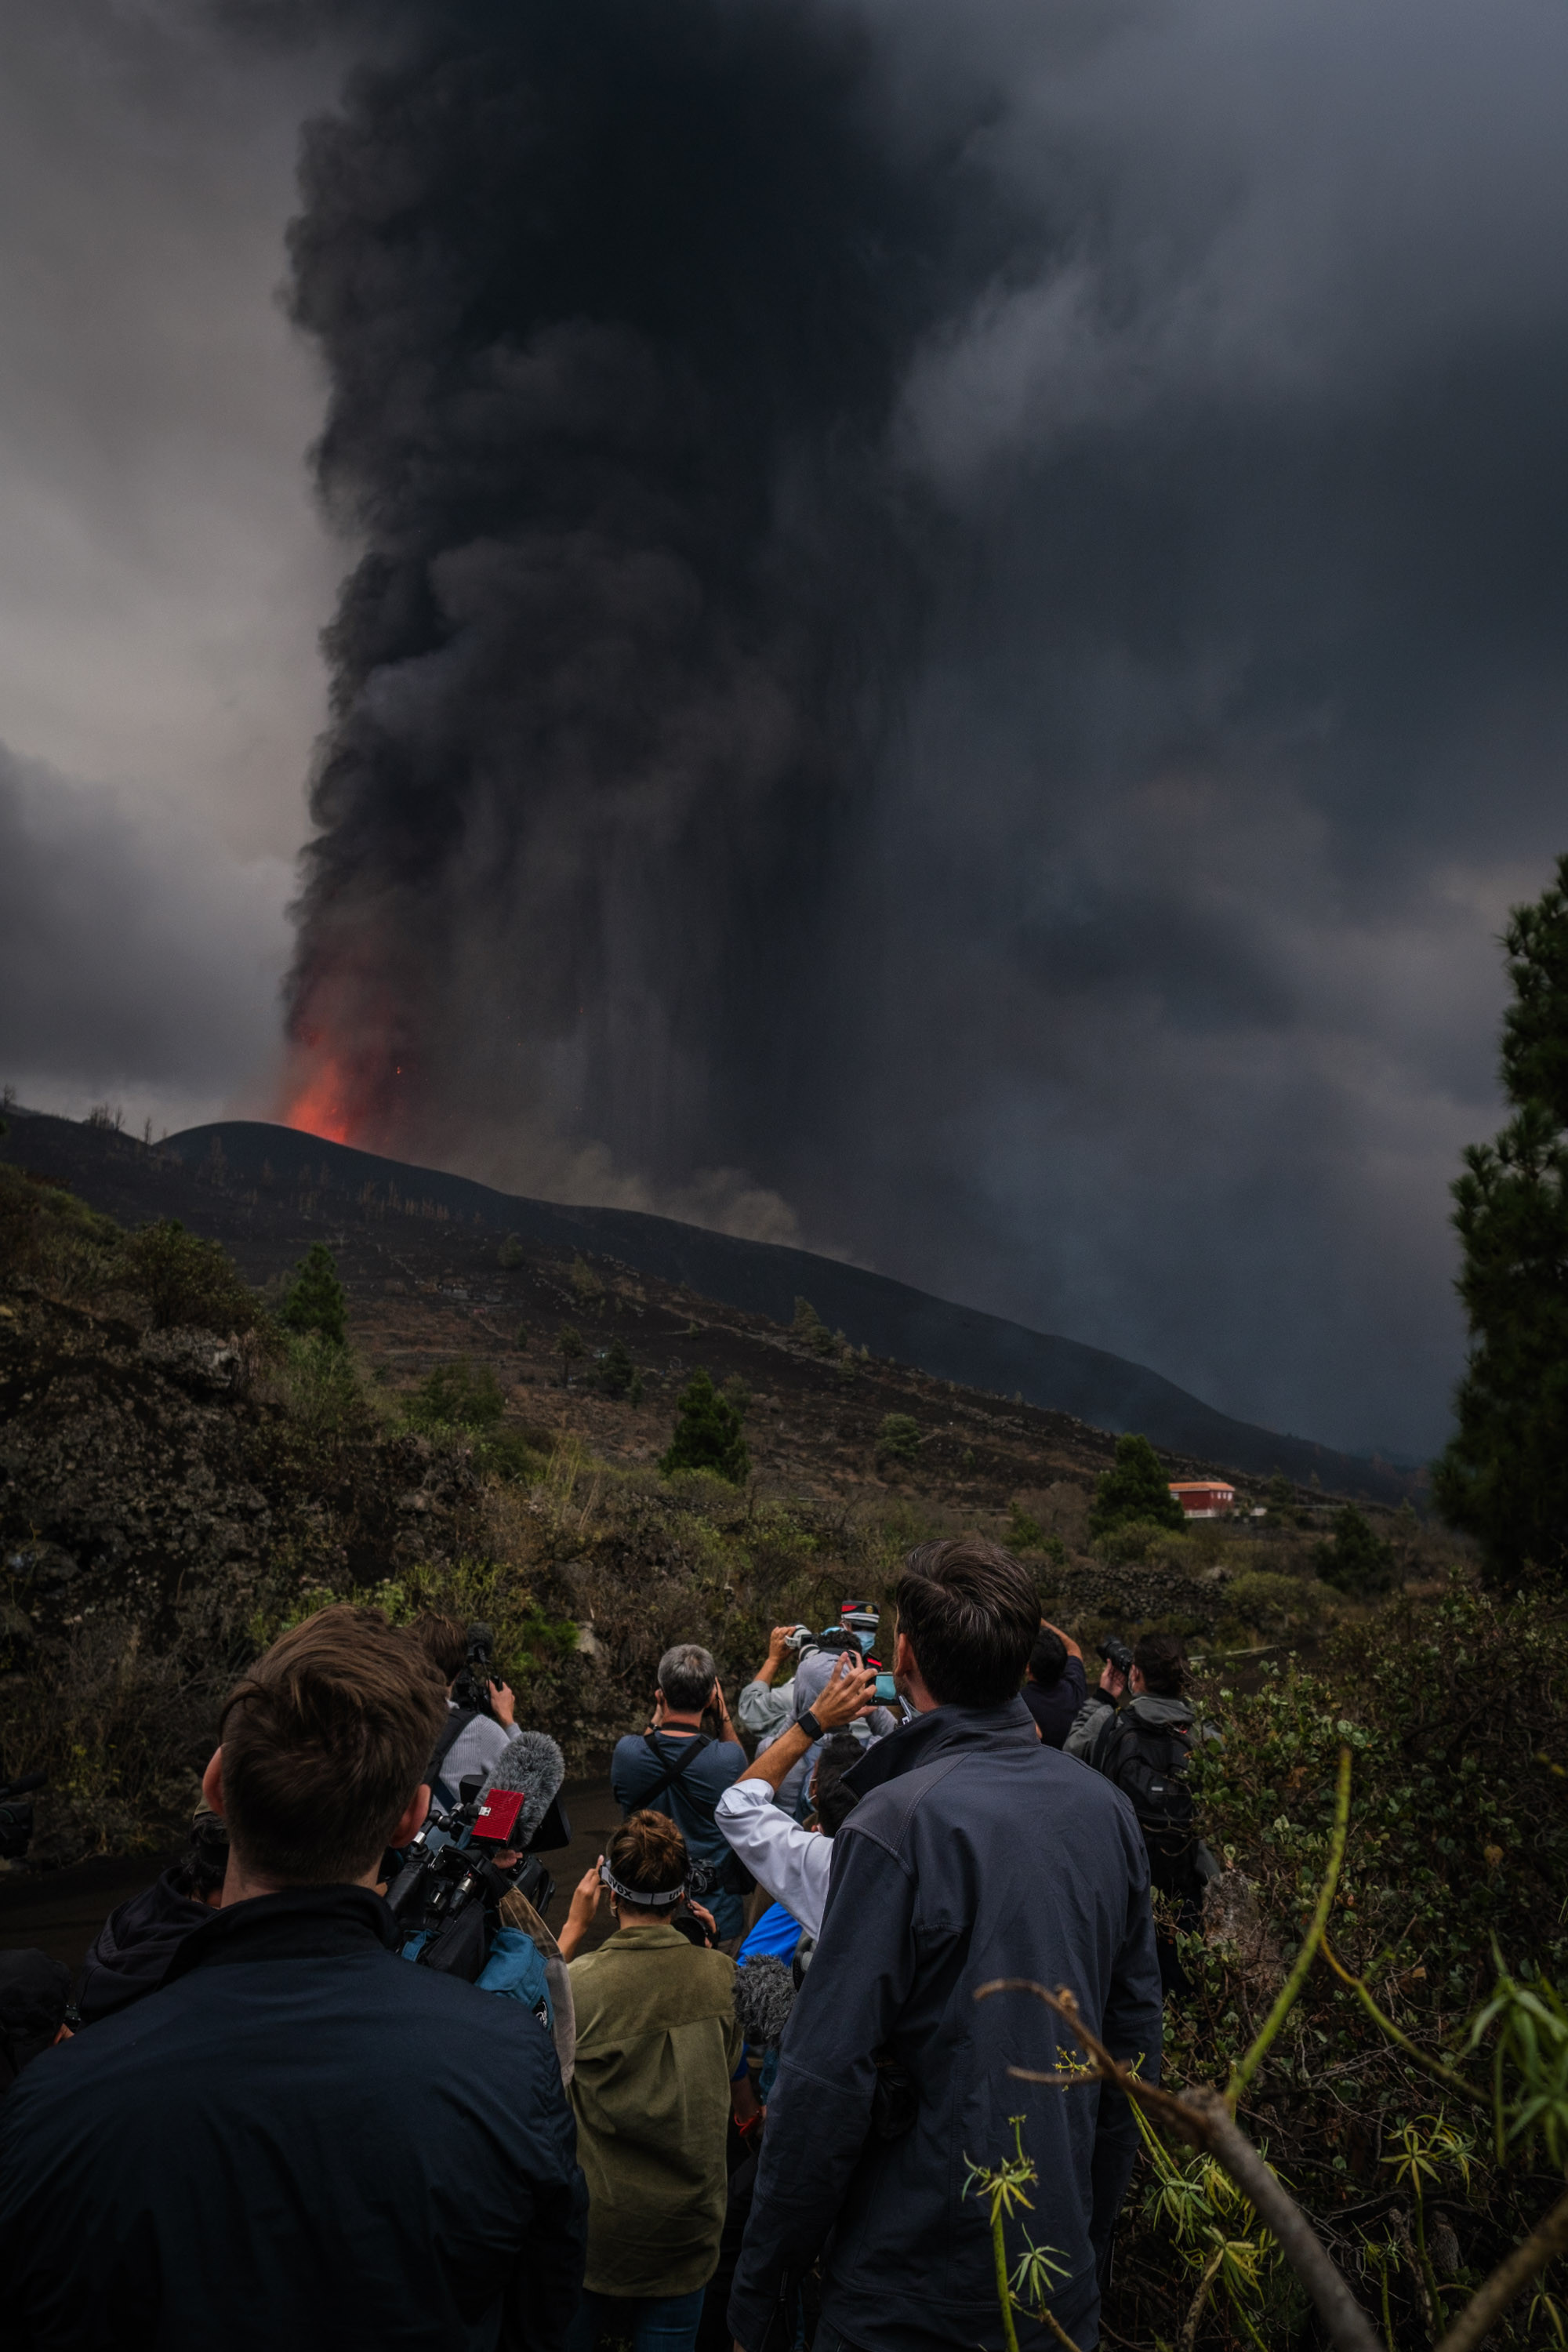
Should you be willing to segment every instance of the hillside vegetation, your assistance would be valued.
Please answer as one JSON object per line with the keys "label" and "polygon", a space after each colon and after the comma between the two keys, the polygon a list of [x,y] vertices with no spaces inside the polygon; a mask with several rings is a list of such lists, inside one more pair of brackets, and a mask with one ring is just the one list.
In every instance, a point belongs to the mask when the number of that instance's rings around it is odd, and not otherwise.
{"label": "hillside vegetation", "polygon": [[[1340,1971],[1320,1958],[1241,2110],[1377,2313],[1392,2352],[1435,2342],[1445,2313],[1559,2193],[1568,2145],[1568,2023],[1539,1995],[1562,2059],[1565,2129],[1517,2129],[1511,2009],[1468,2052],[1468,2021],[1506,1969],[1516,1987],[1567,1973],[1568,1632],[1559,1589],[1536,1576],[1489,1591],[1458,1546],[1409,1510],[1364,1514],[1284,1481],[1244,1494],[1250,1517],[1174,1527],[1142,1515],[1126,1445],[857,1360],[807,1316],[744,1340],[788,1405],[803,1469],[780,1468],[763,1400],[701,1328],[685,1334],[679,1374],[647,1341],[648,1318],[676,1310],[643,1290],[641,1317],[610,1304],[625,1274],[580,1260],[537,1272],[562,1297],[517,1348],[410,1346],[341,1295],[329,1257],[258,1294],[221,1249],[166,1220],[130,1234],[55,1185],[0,1166],[0,1773],[46,1768],[39,1860],[163,1843],[190,1807],[225,1688],[262,1643],[327,1598],[354,1595],[405,1619],[426,1602],[489,1619],[521,1709],[586,1769],[644,1714],[659,1651],[680,1636],[707,1642],[731,1690],[755,1668],[775,1621],[825,1621],[850,1591],[887,1604],[905,1550],[929,1534],[980,1524],[1033,1564],[1046,1612],[1092,1649],[1104,1632],[1175,1627],[1204,1659],[1202,1702],[1222,1737],[1201,1768],[1205,1829],[1226,1867],[1184,1952],[1193,1990],[1170,2005],[1168,2081],[1223,2081],[1277,1994],[1326,1866],[1339,1749],[1353,1753],[1351,1832],[1329,1937]],[[1107,2339],[1145,2347],[1310,2343],[1305,2303],[1255,2218],[1213,2166],[1151,2144],[1119,2251]],[[679,1467],[675,1402],[700,1363],[715,1376],[697,1419],[720,1430],[717,1470]],[[1562,2342],[1555,2304],[1524,2297],[1492,2341]],[[846,1447],[844,1391],[860,1381],[867,1433]]]}

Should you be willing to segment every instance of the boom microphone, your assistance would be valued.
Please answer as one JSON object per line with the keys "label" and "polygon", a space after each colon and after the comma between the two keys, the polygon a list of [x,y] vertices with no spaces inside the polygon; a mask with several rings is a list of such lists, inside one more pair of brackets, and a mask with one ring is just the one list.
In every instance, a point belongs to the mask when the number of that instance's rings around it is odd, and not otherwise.
{"label": "boom microphone", "polygon": [[526,1728],[510,1740],[486,1780],[481,1803],[493,1792],[521,1792],[524,1800],[508,1833],[508,1843],[523,1849],[542,1825],[563,1781],[566,1768],[562,1749],[548,1735]]}

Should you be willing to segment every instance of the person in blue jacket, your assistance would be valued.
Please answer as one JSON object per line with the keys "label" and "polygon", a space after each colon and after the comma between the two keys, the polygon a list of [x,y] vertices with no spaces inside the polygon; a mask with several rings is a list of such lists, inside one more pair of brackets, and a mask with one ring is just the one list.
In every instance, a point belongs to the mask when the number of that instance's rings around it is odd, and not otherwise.
{"label": "person in blue jacket", "polygon": [[337,1605],[286,1633],[230,1696],[203,1790],[228,1824],[231,1848],[220,1906],[179,1941],[159,1988],[37,2058],[0,2106],[0,2259],[7,2352],[335,2352],[377,2344],[414,2352],[560,2352],[584,2277],[586,2197],[551,2036],[530,2009],[396,1957],[393,1917],[375,1888],[384,1851],[412,1837],[429,1806],[424,1770],[446,1712],[445,1692],[378,1611]]}
{"label": "person in blue jacket", "polygon": [[[799,2323],[799,2280],[819,2259],[823,2294],[815,2352],[1001,2352],[1005,2340],[985,2200],[964,2194],[967,2165],[994,2165],[1015,2153],[1014,2117],[1037,2174],[1027,2232],[1058,2265],[1050,2316],[1082,2352],[1099,2342],[1100,2290],[1136,2148],[1136,2126],[1121,2095],[1092,2084],[1022,2083],[1009,2065],[1047,2075],[1081,2054],[1056,2014],[1022,1991],[975,1997],[990,1980],[1016,1978],[1072,1990],[1085,2021],[1116,2056],[1159,2078],[1161,1993],[1144,1844],[1131,1804],[1100,1776],[1042,1742],[1018,1685],[1039,1628],[1038,1599],[1030,1575],[994,1543],[973,1536],[931,1542],[910,1555],[899,1585],[895,1679],[916,1713],[844,1776],[858,1800],[836,1833],[821,1934],[782,2042],[752,2209],[729,2305],[729,2324],[742,2352],[790,2347]],[[1058,2333],[1019,2314],[1022,2352],[1061,2341]]]}

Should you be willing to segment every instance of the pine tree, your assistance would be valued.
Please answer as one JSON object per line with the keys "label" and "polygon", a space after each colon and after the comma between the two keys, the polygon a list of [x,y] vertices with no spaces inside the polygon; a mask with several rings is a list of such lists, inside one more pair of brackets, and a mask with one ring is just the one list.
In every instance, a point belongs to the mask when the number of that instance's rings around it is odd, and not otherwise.
{"label": "pine tree", "polygon": [[1366,1596],[1385,1591],[1394,1581],[1395,1564],[1392,1544],[1380,1537],[1353,1504],[1347,1504],[1336,1514],[1331,1538],[1314,1547],[1315,1564],[1322,1580],[1347,1593]]}
{"label": "pine tree", "polygon": [[1139,1433],[1125,1433],[1117,1439],[1113,1467],[1100,1477],[1089,1523],[1089,1534],[1095,1538],[1126,1524],[1140,1523],[1175,1528],[1184,1526],[1184,1515],[1177,1498],[1169,1491],[1169,1477],[1149,1441]]}
{"label": "pine tree", "polygon": [[672,1443],[659,1463],[666,1476],[681,1470],[705,1469],[713,1471],[734,1485],[743,1484],[750,1473],[750,1459],[739,1412],[731,1401],[715,1389],[708,1371],[699,1369],[680,1395]]}
{"label": "pine tree", "polygon": [[1458,1284],[1470,1331],[1470,1351],[1456,1398],[1457,1430],[1434,1469],[1434,1495],[1447,1522],[1477,1537],[1490,1573],[1511,1578],[1528,1562],[1563,1574],[1568,1553],[1568,856],[1538,902],[1513,909],[1504,939],[1514,1000],[1502,1024],[1501,1076],[1516,1114],[1491,1144],[1471,1146],[1452,1192],[1464,1262]]}
{"label": "pine tree", "polygon": [[346,1291],[338,1276],[333,1255],[323,1242],[311,1243],[304,1259],[297,1265],[279,1317],[287,1328],[301,1335],[315,1333],[334,1346],[343,1346],[346,1341]]}

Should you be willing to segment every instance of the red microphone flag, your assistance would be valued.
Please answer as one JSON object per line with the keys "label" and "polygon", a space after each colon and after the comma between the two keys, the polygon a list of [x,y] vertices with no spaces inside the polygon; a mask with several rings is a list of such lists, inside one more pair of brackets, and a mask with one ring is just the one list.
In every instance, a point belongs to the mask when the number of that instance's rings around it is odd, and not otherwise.
{"label": "red microphone flag", "polygon": [[472,1832],[474,1839],[507,1843],[525,1801],[525,1791],[491,1788],[485,1793]]}

